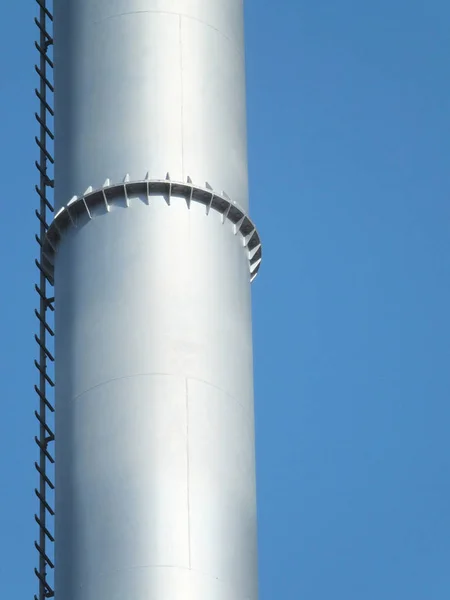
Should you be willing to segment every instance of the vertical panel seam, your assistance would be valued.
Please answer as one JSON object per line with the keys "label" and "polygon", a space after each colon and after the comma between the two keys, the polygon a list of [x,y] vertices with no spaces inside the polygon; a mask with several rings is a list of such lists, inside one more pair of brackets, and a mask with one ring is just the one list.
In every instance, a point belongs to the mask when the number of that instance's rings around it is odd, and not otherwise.
{"label": "vertical panel seam", "polygon": [[190,519],[190,469],[189,446],[189,413],[188,406],[189,402],[188,397],[188,378],[186,378],[185,381],[186,408],[186,446],[187,468],[187,502],[188,524],[188,549],[189,569],[191,569],[191,542]]}
{"label": "vertical panel seam", "polygon": [[183,76],[183,58],[182,35],[182,17],[183,16],[179,15],[179,37],[180,59],[180,86],[181,100],[180,104],[181,118],[181,164],[182,177],[183,181],[185,180],[184,163],[184,99]]}

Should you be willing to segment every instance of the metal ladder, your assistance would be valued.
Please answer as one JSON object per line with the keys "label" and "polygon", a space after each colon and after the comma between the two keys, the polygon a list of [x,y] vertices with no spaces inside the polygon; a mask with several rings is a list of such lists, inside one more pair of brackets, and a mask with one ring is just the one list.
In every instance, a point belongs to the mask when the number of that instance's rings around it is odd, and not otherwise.
{"label": "metal ladder", "polygon": [[39,110],[35,114],[39,129],[39,135],[34,137],[40,153],[35,165],[39,173],[39,182],[35,187],[38,197],[38,207],[35,212],[39,222],[39,230],[35,237],[39,246],[38,257],[35,262],[38,269],[38,283],[34,286],[38,296],[38,308],[34,310],[38,321],[38,333],[34,335],[38,346],[38,355],[35,364],[38,374],[38,383],[34,386],[38,399],[38,407],[35,411],[39,430],[35,440],[38,447],[39,457],[35,464],[39,479],[38,487],[34,490],[38,500],[38,510],[34,517],[38,527],[38,539],[34,542],[38,555],[38,568],[34,568],[38,581],[38,594],[33,595],[35,600],[43,600],[54,597],[54,538],[52,533],[54,526],[54,511],[52,507],[54,493],[53,472],[54,459],[51,449],[54,442],[53,369],[54,358],[49,348],[53,346],[53,314],[54,310],[53,281],[45,268],[44,242],[50,219],[54,210],[50,197],[54,186],[53,173],[54,160],[52,155],[54,135],[52,129],[54,112],[52,106],[54,88],[52,83],[53,69],[52,50],[53,46],[52,29],[53,17],[48,0],[36,0],[38,12],[35,22],[38,29],[38,40],[34,43],[39,55],[35,69],[40,81],[35,91],[39,104]]}

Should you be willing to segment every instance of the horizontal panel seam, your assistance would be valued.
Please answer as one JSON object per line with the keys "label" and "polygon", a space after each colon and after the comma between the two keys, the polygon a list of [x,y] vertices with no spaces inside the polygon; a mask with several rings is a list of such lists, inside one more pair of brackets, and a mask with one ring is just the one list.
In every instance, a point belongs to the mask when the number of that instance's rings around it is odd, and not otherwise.
{"label": "horizontal panel seam", "polygon": [[83,395],[87,394],[93,390],[106,385],[112,382],[141,377],[155,376],[172,377],[180,379],[180,381],[184,380],[189,381],[196,381],[209,386],[222,392],[241,408],[247,419],[252,423],[251,417],[248,410],[244,406],[237,398],[222,388],[200,378],[188,376],[187,377],[179,374],[160,372],[150,372],[146,373],[140,373],[113,378],[97,384],[76,395],[71,399],[74,401],[79,400]]}
{"label": "horizontal panel seam", "polygon": [[[172,569],[191,572],[202,577],[214,580],[223,585],[233,587],[235,586],[214,575],[206,573],[202,571],[189,567],[185,567],[173,565],[155,564],[151,564],[147,565],[140,565],[125,567],[118,569],[112,569],[105,571],[100,571],[97,575],[107,575],[113,573],[119,573],[123,571],[129,571],[143,569]],[[249,597],[246,596],[243,600],[249,600]]]}
{"label": "horizontal panel seam", "polygon": [[244,54],[237,49],[237,42],[233,39],[220,30],[209,23],[198,18],[184,13],[168,11],[154,10],[140,10],[134,11],[125,12],[113,15],[94,21],[94,24],[99,24],[108,20],[125,16],[143,14],[160,14],[177,16],[183,18],[197,22],[213,30],[220,35],[225,39],[233,44],[237,53],[241,56]]}

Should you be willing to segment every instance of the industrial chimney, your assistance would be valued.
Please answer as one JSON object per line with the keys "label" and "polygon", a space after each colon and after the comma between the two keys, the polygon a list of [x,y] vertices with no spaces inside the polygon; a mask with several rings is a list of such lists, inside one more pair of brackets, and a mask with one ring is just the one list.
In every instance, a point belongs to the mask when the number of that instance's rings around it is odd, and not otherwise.
{"label": "industrial chimney", "polygon": [[56,475],[55,600],[257,600],[257,559],[251,299],[250,286],[261,264],[261,241],[248,213],[243,0],[54,0],[55,131],[55,214],[45,233],[43,267],[54,286],[55,330]]}

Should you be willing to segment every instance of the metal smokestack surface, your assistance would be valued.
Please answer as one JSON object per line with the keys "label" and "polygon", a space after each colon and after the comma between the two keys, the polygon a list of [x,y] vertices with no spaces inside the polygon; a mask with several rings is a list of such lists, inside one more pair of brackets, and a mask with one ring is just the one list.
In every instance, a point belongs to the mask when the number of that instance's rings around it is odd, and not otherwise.
{"label": "metal smokestack surface", "polygon": [[49,259],[54,270],[56,319],[56,600],[257,600],[257,558],[251,312],[250,284],[260,265],[261,249],[258,234],[248,215],[243,10],[242,0],[55,0],[54,25],[55,97],[55,217],[47,234]]}

